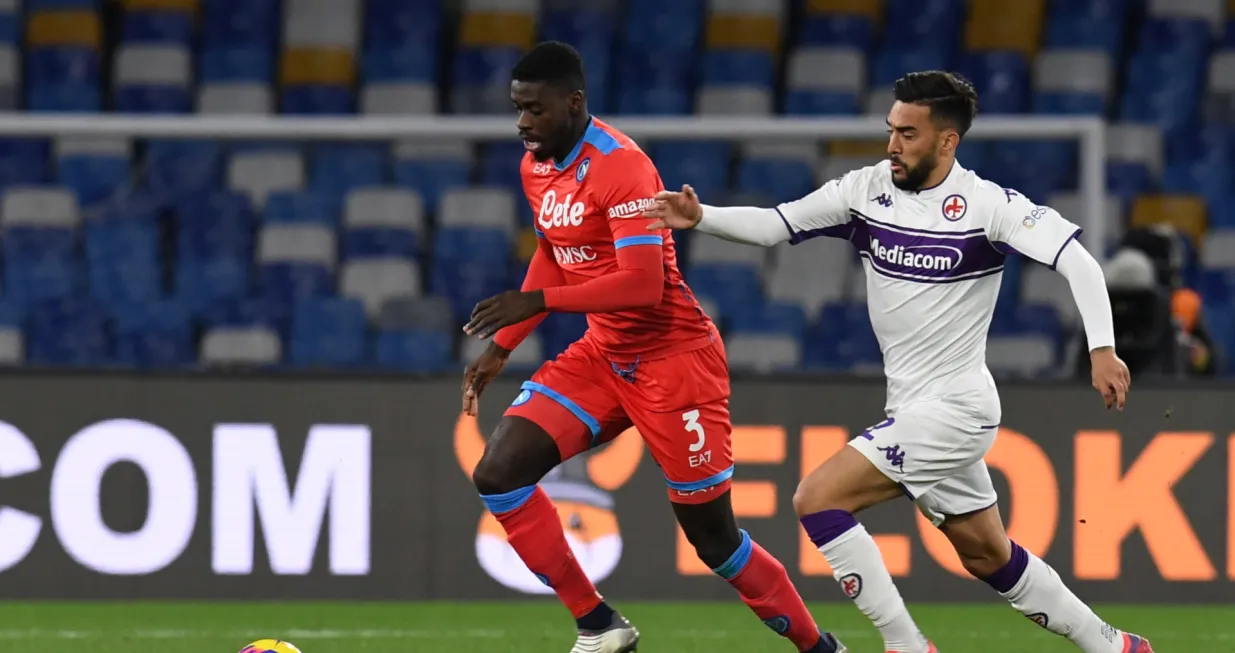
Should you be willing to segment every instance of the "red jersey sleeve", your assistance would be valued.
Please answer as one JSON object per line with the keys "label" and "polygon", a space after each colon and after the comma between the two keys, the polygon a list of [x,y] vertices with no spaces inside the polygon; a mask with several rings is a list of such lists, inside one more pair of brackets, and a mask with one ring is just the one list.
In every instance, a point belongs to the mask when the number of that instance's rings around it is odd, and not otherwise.
{"label": "red jersey sleeve", "polygon": [[663,187],[654,166],[642,153],[624,153],[612,155],[615,160],[606,162],[602,184],[593,191],[593,198],[607,217],[610,230],[613,235],[618,271],[595,278],[579,285],[544,288],[545,306],[550,311],[580,313],[606,313],[651,308],[659,304],[664,292],[663,233],[651,232],[645,228],[653,221],[643,218],[642,214]]}
{"label": "red jersey sleeve", "polygon": [[[538,247],[530,262],[521,290],[525,292],[560,286],[565,283],[562,271],[549,251],[547,242],[542,238],[538,238]],[[514,351],[543,321],[547,317],[547,313],[542,313],[519,323],[501,329],[494,335],[494,343],[508,351]]]}

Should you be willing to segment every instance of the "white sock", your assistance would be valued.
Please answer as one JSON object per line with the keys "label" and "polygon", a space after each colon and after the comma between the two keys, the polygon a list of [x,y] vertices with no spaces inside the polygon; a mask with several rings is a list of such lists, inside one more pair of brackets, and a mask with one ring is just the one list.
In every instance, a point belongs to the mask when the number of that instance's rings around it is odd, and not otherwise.
{"label": "white sock", "polygon": [[910,615],[887,569],[876,543],[860,523],[856,523],[852,528],[818,547],[834,570],[834,576],[845,593],[880,632],[884,639],[887,651],[902,653],[926,653],[931,647]]}
{"label": "white sock", "polygon": [[1010,590],[1000,593],[1017,610],[1050,632],[1066,637],[1085,653],[1123,653],[1124,642],[1122,632],[1108,625],[1066,587],[1056,572],[1043,561],[1013,543],[1013,560],[1009,565],[1016,565],[1021,550],[1027,558],[1023,573]]}

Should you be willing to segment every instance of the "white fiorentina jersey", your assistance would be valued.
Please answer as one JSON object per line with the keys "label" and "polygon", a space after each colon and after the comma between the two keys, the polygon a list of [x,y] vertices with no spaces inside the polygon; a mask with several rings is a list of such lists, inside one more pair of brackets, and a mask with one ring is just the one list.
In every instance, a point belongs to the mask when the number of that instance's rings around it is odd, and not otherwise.
{"label": "white fiorentina jersey", "polygon": [[832,180],[804,198],[777,206],[795,244],[820,235],[848,239],[862,257],[867,279],[867,299],[870,318],[883,355],[888,386],[887,407],[889,414],[910,403],[988,388],[995,386],[985,363],[987,337],[1001,283],[1005,255],[1018,253],[1054,268],[1064,247],[1082,231],[1051,208],[1036,205],[1019,193],[982,179],[956,162],[941,185],[919,191],[902,191],[893,185],[888,160]]}

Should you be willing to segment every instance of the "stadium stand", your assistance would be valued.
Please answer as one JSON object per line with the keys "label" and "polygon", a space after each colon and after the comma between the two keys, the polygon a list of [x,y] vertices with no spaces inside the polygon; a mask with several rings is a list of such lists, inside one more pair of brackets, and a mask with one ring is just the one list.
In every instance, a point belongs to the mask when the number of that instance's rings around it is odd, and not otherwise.
{"label": "stadium stand", "polygon": [[[1111,247],[1129,227],[1169,223],[1187,240],[1186,284],[1202,293],[1205,317],[1223,349],[1235,352],[1235,185],[1235,3],[1218,0],[580,0],[142,0],[0,0],[0,110],[86,112],[336,115],[507,114],[509,68],[538,39],[568,40],[582,51],[590,71],[590,108],[599,115],[854,115],[887,111],[892,80],[914,68],[952,68],[975,80],[985,114],[1102,115],[1111,122],[1108,168]],[[0,229],[3,235],[3,298],[0,302],[0,364],[157,366],[236,365],[435,371],[452,369],[479,345],[459,335],[459,325],[477,300],[520,283],[531,215],[520,193],[517,146],[435,141],[363,144],[251,143],[114,138],[0,139]],[[687,280],[725,330],[735,369],[877,370],[879,350],[865,313],[861,269],[843,242],[763,251],[687,234],[679,237]],[[882,143],[664,142],[645,143],[670,187],[689,181],[705,198],[767,204],[801,196],[826,179],[883,157]],[[1010,259],[990,348],[990,365],[1001,373],[1036,376],[1059,367],[1079,324],[1063,280],[1039,265]],[[1080,212],[1074,143],[997,141],[965,144],[961,161],[984,176],[1072,214]],[[581,315],[554,315],[519,352],[515,366],[529,366],[562,350],[587,325]]]}

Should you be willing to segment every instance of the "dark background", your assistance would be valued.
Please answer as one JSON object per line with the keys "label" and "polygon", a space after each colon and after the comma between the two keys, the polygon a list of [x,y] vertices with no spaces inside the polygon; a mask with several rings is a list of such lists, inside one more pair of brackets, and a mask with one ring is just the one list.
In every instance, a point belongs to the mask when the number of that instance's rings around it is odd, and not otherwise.
{"label": "dark background", "polygon": [[[0,376],[0,419],[17,427],[38,447],[43,468],[27,476],[0,480],[0,504],[36,514],[45,520],[39,543],[24,561],[0,574],[1,598],[264,598],[465,599],[521,597],[488,577],[475,560],[475,535],[483,507],[456,458],[453,437],[459,403],[458,381],[348,378],[23,373]],[[1049,455],[1059,483],[1059,522],[1047,559],[1085,600],[1137,602],[1214,602],[1235,599],[1235,584],[1227,577],[1228,482],[1227,436],[1235,431],[1231,389],[1209,384],[1135,388],[1126,412],[1107,412],[1094,390],[1082,386],[1002,384],[1003,425],[1031,437]],[[266,422],[276,426],[290,483],[294,482],[309,427],[325,423],[369,425],[373,433],[372,566],[368,576],[331,576],[325,521],[312,574],[296,577],[270,573],[259,526],[253,575],[220,577],[211,571],[211,523],[212,433],[215,423]],[[178,437],[193,458],[199,483],[198,527],[185,553],[164,570],[145,576],[105,576],[83,568],[63,552],[49,520],[48,491],[56,456],[66,440],[86,425],[110,418],[140,419],[159,425]],[[1073,538],[1078,518],[1073,509],[1073,442],[1078,430],[1117,430],[1123,437],[1124,470],[1156,434],[1166,431],[1202,431],[1214,434],[1215,443],[1175,488],[1175,494],[1218,573],[1215,582],[1164,581],[1137,532],[1124,541],[1121,579],[1107,583],[1073,579]],[[775,518],[742,520],[752,535],[783,561],[808,599],[837,599],[834,582],[798,575],[799,531],[790,502],[800,472],[800,429],[807,425],[847,427],[852,435],[883,418],[883,380],[857,381],[851,379],[735,380],[732,407],[734,424],[782,425],[788,433],[785,464],[740,466],[735,480],[769,480],[777,485],[779,506]],[[661,475],[646,454],[633,479],[613,493],[625,543],[622,562],[600,588],[615,599],[724,599],[731,588],[714,578],[680,576],[676,571],[675,531]],[[913,544],[911,574],[897,581],[907,601],[989,599],[989,587],[942,570],[923,548],[909,502],[896,502],[862,515],[871,533],[908,534]],[[106,474],[101,505],[107,524],[117,530],[132,530],[143,524],[147,501],[144,477],[126,464]],[[480,421],[481,432],[489,433],[518,387],[507,380],[487,390]],[[1005,496],[1007,484],[996,474],[997,489]],[[1000,497],[1007,518],[1007,496]]]}

